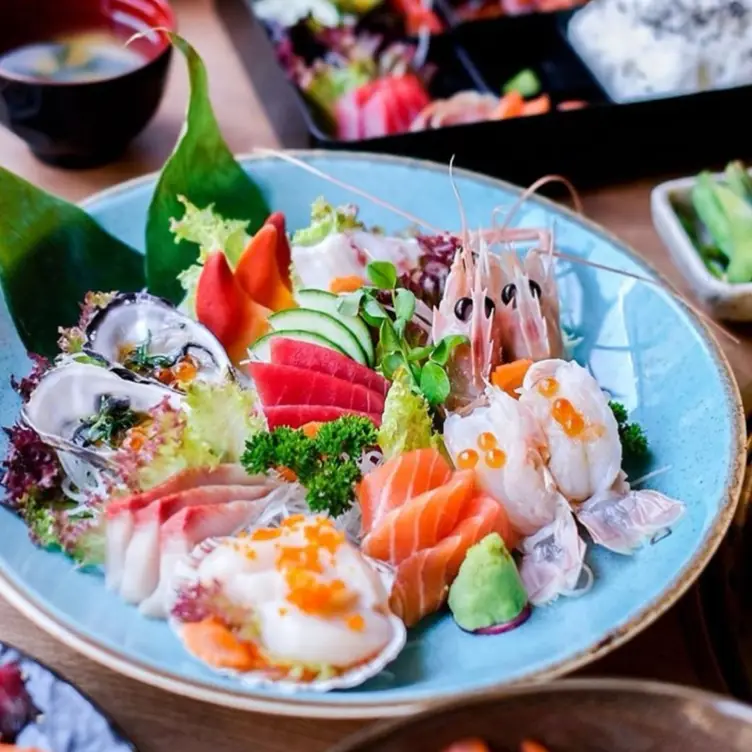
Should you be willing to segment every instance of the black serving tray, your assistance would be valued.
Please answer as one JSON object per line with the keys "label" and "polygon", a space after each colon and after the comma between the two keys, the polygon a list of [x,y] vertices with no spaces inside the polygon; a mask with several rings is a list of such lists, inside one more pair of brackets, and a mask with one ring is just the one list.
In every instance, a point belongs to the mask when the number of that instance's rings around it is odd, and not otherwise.
{"label": "black serving tray", "polygon": [[286,79],[265,26],[253,17],[250,0],[216,0],[220,15],[284,148],[307,147],[395,154],[448,163],[453,156],[457,165],[525,185],[546,174],[562,174],[582,187],[656,174],[688,172],[752,156],[752,141],[744,111],[752,101],[752,86],[627,104],[613,103],[566,41],[566,24],[574,11],[516,16],[454,25],[444,0],[436,0],[435,8],[451,26],[449,32],[432,37],[429,58],[440,69],[432,87],[434,96],[447,96],[467,87],[498,94],[506,81],[525,67],[535,69],[553,102],[587,99],[588,108],[439,129],[356,141],[341,141],[331,136],[304,96]]}

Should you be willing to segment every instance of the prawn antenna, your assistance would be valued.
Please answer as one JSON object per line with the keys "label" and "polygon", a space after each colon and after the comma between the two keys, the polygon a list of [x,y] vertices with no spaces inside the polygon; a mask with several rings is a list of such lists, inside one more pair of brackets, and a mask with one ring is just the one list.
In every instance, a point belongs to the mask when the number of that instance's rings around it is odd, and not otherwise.
{"label": "prawn antenna", "polygon": [[[543,186],[553,183],[559,183],[565,186],[570,194],[575,212],[579,214],[583,214],[583,204],[578,192],[572,183],[565,177],[558,175],[548,175],[538,179],[522,192],[509,210],[501,228],[502,230],[508,227],[525,201],[539,191]],[[496,213],[498,208],[493,211],[492,218]]]}
{"label": "prawn antenna", "polygon": [[469,246],[469,240],[467,226],[467,222],[463,204],[460,193],[454,178],[454,167],[455,155],[453,155],[449,163],[449,180],[458,205],[461,223],[461,235],[463,247],[468,248]]}
{"label": "prawn antenna", "polygon": [[324,172],[287,152],[263,147],[257,147],[252,150],[254,154],[276,157],[316,176],[325,181],[356,194],[404,219],[437,235],[443,231],[423,220],[393,205],[386,201],[352,185],[338,179]]}

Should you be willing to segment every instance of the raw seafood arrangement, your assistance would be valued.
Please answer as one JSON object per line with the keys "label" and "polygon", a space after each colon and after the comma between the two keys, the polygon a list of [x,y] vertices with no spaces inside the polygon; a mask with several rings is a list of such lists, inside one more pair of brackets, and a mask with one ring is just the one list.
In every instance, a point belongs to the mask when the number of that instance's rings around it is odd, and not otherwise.
{"label": "raw seafood arrangement", "polygon": [[[343,141],[355,141],[451,126],[543,114],[582,107],[585,101],[567,99],[564,92],[546,92],[545,74],[521,67],[499,83],[491,67],[475,68],[473,49],[454,46],[448,36],[438,39],[429,35],[445,31],[444,15],[438,6],[434,11],[421,2],[352,3],[349,14],[331,5],[328,13],[317,4],[283,6],[263,0],[253,6],[255,12],[266,24],[279,61],[314,113],[318,126],[331,137]],[[537,9],[518,6],[518,12]]]}
{"label": "raw seafood arrangement", "polygon": [[[14,384],[23,402],[3,466],[6,503],[24,519],[35,542],[69,556],[148,619],[166,619],[190,655],[244,683],[323,691],[356,686],[380,672],[404,647],[409,629],[448,607],[458,628],[484,639],[518,628],[559,597],[585,596],[595,580],[585,558],[591,544],[629,557],[642,546],[657,544],[683,516],[684,504],[628,480],[625,468],[639,467],[649,455],[648,438],[622,405],[609,399],[586,366],[571,358],[571,337],[561,329],[554,235],[545,228],[520,230],[495,225],[472,232],[452,229],[390,234],[364,224],[355,205],[335,207],[322,198],[313,203],[309,225],[292,230],[230,155],[212,116],[201,59],[183,39],[170,37],[191,64],[191,114],[180,142],[164,168],[150,206],[145,258],[109,235],[80,210],[0,170],[4,195],[23,204],[25,222],[54,213],[58,238],[74,233],[76,244],[36,247],[25,254],[22,280],[3,269],[4,296],[33,361],[33,372]],[[22,281],[33,278],[49,252],[61,263],[57,294],[41,303],[26,296]],[[65,265],[68,252],[107,258],[107,264]],[[198,158],[211,143],[211,159]]]}
{"label": "raw seafood arrangement", "polygon": [[722,177],[718,179],[706,171],[699,174],[691,193],[691,204],[687,206],[674,204],[674,208],[693,244],[709,272],[720,280],[742,284],[752,282],[752,180],[745,165],[738,161],[728,164]]}

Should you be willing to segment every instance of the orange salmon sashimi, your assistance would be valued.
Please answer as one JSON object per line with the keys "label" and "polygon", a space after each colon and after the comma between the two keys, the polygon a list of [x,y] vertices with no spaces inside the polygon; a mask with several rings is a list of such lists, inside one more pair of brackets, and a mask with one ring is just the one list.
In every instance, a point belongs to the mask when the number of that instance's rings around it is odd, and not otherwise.
{"label": "orange salmon sashimi", "polygon": [[506,542],[510,542],[514,535],[505,511],[497,501],[487,495],[479,495],[470,502],[461,520],[450,535],[443,539],[435,546],[415,553],[398,566],[396,579],[390,598],[390,606],[393,612],[403,620],[407,627],[415,625],[424,617],[437,611],[445,602],[449,587],[457,575],[468,549],[493,532],[497,532]]}
{"label": "orange salmon sashimi", "polygon": [[475,493],[475,473],[472,469],[455,473],[444,485],[414,497],[385,516],[363,541],[362,550],[368,556],[397,565],[419,551],[433,547],[453,531]]}
{"label": "orange salmon sashimi", "polygon": [[393,510],[401,506],[411,498],[444,485],[452,476],[452,469],[444,457],[435,449],[422,449],[408,452],[392,459],[366,475],[358,486],[357,494],[361,509],[363,534],[367,534],[377,527],[383,518]]}

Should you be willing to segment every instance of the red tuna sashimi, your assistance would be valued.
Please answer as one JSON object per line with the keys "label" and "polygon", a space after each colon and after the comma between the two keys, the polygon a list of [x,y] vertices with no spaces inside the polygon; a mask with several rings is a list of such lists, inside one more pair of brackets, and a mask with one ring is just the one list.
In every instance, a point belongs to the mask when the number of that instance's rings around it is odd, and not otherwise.
{"label": "red tuna sashimi", "polygon": [[334,407],[311,405],[285,405],[274,407],[266,407],[264,411],[270,431],[282,425],[294,428],[299,428],[309,423],[320,423],[331,422],[345,415],[359,415],[369,418],[377,428],[381,423],[381,415],[377,413],[365,413]]}
{"label": "red tuna sashimi", "polygon": [[105,581],[108,588],[117,590],[121,584],[126,551],[132,535],[134,514],[160,498],[194,488],[215,485],[262,485],[266,479],[262,476],[249,476],[240,465],[225,464],[214,467],[207,467],[187,469],[177,473],[158,486],[141,493],[136,493],[110,502],[106,509],[106,520]]}
{"label": "red tuna sashimi", "polygon": [[480,495],[471,501],[462,520],[458,523],[453,532],[435,546],[418,552],[408,558],[398,566],[396,579],[390,598],[390,605],[394,613],[401,618],[407,626],[413,626],[424,617],[438,610],[446,599],[449,587],[454,580],[469,548],[491,533],[496,532],[507,540],[512,529],[502,506],[491,497]]}
{"label": "red tuna sashimi", "polygon": [[121,596],[129,603],[139,603],[153,593],[158,584],[159,572],[160,529],[171,517],[188,507],[193,506],[226,504],[231,501],[251,501],[264,498],[269,492],[272,486],[262,486],[209,486],[191,489],[156,500],[149,506],[136,512],[133,533],[126,552],[124,569],[120,589]]}
{"label": "red tuna sashimi", "polygon": [[155,591],[141,603],[139,609],[144,615],[154,618],[166,618],[170,604],[171,586],[178,562],[188,556],[196,546],[210,538],[232,535],[253,523],[264,508],[264,504],[255,501],[232,501],[224,504],[193,506],[185,508],[167,520],[162,527],[160,533],[160,549],[159,582]]}
{"label": "red tuna sashimi", "polygon": [[310,343],[284,338],[273,338],[271,345],[271,362],[278,365],[286,365],[326,374],[355,384],[359,384],[384,396],[388,393],[389,382],[382,376],[371,369],[356,362],[346,356],[331,349]]}
{"label": "red tuna sashimi", "polygon": [[343,379],[295,367],[270,363],[250,363],[248,368],[264,407],[273,407],[281,405],[321,405],[337,407],[369,413],[383,413],[384,399],[382,395],[359,384],[353,384]]}
{"label": "red tuna sashimi", "polygon": [[448,482],[452,474],[452,469],[446,460],[437,450],[431,448],[416,450],[397,456],[365,475],[357,488],[357,495],[361,508],[363,533],[367,534],[376,527],[389,512],[399,507],[412,498],[441,486]]}

